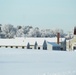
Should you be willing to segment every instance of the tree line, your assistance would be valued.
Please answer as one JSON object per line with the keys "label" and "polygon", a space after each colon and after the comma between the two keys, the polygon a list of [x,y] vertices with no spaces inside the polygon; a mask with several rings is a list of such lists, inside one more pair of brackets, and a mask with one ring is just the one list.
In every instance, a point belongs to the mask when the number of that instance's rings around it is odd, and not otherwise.
{"label": "tree line", "polygon": [[0,23],[0,36],[4,35],[5,38],[9,38],[20,37],[53,37],[57,36],[58,31],[60,33],[60,37],[65,37],[65,35],[66,35],[62,29],[43,29],[36,27],[35,28],[31,26],[22,26],[20,25],[15,27],[15,26],[11,24],[1,25]]}

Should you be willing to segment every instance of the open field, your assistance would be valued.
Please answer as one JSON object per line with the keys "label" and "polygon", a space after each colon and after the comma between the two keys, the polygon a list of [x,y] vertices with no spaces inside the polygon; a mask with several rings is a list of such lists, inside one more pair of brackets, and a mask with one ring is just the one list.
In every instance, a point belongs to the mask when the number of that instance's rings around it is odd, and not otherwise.
{"label": "open field", "polygon": [[0,75],[76,75],[76,52],[74,51],[69,52],[67,51],[57,51],[41,50],[34,50],[18,49],[14,49],[6,48],[8,49],[2,48],[0,48]]}

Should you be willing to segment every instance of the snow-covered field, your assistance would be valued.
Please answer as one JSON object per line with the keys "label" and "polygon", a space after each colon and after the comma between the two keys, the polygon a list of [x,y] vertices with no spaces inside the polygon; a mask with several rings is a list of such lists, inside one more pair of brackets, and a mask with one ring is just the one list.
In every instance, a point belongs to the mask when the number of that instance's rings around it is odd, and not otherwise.
{"label": "snow-covered field", "polygon": [[8,49],[0,48],[0,75],[76,75],[76,51],[69,52],[65,51],[57,51],[41,50],[34,50],[18,49]]}

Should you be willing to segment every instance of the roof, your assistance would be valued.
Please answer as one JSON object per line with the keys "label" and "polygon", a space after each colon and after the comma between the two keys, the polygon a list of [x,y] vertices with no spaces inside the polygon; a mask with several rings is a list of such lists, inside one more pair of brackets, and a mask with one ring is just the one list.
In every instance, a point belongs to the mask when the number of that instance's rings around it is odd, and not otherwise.
{"label": "roof", "polygon": [[[1,45],[14,46],[27,46],[27,45],[29,41],[30,45],[34,45],[36,41],[38,45],[42,45],[44,41],[45,40],[51,42],[57,42],[57,38],[56,37],[52,38],[29,38],[19,37],[21,38],[17,38],[7,39],[0,39],[0,47]],[[60,42],[63,42],[65,39],[66,38],[60,38]]]}
{"label": "roof", "polygon": [[60,47],[60,45],[54,42],[46,42],[54,46],[56,46]]}

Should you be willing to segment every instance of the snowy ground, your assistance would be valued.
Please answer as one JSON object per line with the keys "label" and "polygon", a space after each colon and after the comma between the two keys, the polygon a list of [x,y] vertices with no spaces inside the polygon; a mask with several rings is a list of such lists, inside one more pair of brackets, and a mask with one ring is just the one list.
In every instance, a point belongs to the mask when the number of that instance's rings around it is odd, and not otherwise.
{"label": "snowy ground", "polygon": [[76,75],[76,51],[69,52],[65,51],[56,51],[40,50],[33,50],[17,49],[1,49],[0,47],[0,75]]}

